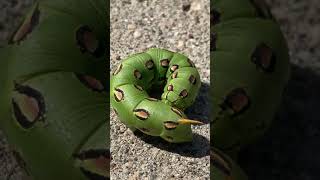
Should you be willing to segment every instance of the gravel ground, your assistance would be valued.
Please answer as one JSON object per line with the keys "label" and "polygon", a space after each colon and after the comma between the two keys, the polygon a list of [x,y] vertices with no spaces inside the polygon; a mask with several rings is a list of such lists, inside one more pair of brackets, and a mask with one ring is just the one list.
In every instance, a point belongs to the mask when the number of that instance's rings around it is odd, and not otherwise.
{"label": "gravel ground", "polygon": [[[273,126],[261,140],[241,152],[241,164],[252,179],[267,180],[281,180],[285,179],[302,180],[319,180],[320,160],[320,143],[319,139],[320,133],[320,123],[318,114],[320,85],[320,51],[316,51],[320,45],[320,5],[318,0],[268,0],[274,15],[279,22],[289,44],[292,66],[292,75],[283,104],[274,122]],[[207,61],[200,59],[208,59],[208,53],[201,53],[199,49],[208,49],[192,47],[197,44],[201,47],[207,43],[208,25],[204,25],[207,18],[206,13],[192,8],[188,11],[183,11],[191,1],[164,1],[152,10],[151,6],[155,3],[148,1],[134,1],[131,5],[129,1],[120,1],[112,0],[112,48],[111,67],[118,63],[120,58],[125,57],[129,54],[141,51],[155,45],[161,47],[183,52],[195,61],[201,72],[202,81],[208,83],[202,88],[199,98],[199,102],[187,113],[192,117],[200,117],[207,121],[208,112],[203,112],[202,103],[206,103],[205,98],[209,81],[208,77],[209,71]],[[139,179],[147,178],[147,173],[156,175],[159,179],[167,174],[178,176],[190,175],[194,173],[197,177],[208,177],[208,165],[201,164],[204,160],[208,162],[206,152],[195,148],[208,143],[203,134],[208,134],[207,126],[199,127],[195,131],[203,136],[197,136],[198,141],[189,148],[183,147],[170,147],[162,142],[141,136],[135,136],[115,119],[113,117],[112,122],[112,141],[113,162],[112,167],[112,177],[127,177]],[[16,18],[22,14],[32,0],[0,0],[0,46],[5,44],[5,40],[17,24]],[[23,179],[23,174],[13,157],[6,140],[0,132],[0,179]],[[168,32],[167,27],[154,29],[160,25],[150,26],[155,23],[160,13],[165,14],[161,23],[176,24],[175,28],[183,29],[178,34],[174,34],[176,30]],[[173,169],[174,165],[179,165],[187,160],[188,167],[196,167],[190,171],[185,168]],[[162,7],[174,2],[175,10],[170,11]],[[203,25],[188,31],[194,21],[198,22]],[[176,18],[186,19],[185,22],[174,21],[172,15],[180,16]],[[184,27],[178,27],[179,23],[185,23]],[[165,158],[170,160],[161,164]],[[115,31],[119,31],[118,36],[115,36]],[[195,35],[199,31],[203,32],[199,35]],[[150,13],[154,16],[147,17]],[[204,165],[207,169],[201,169]],[[144,172],[140,169],[149,170]]]}
{"label": "gravel ground", "polygon": [[[121,61],[119,60],[126,57],[130,54],[144,51],[151,47],[156,47],[163,48],[178,52],[182,52],[194,61],[200,72],[201,80],[203,84],[198,97],[197,103],[188,110],[187,115],[192,118],[200,119],[208,123],[208,103],[207,98],[210,79],[209,47],[210,43],[209,31],[210,27],[209,4],[209,0],[175,0],[177,1],[168,0],[156,1],[158,0],[140,1],[135,0],[129,1],[121,1],[111,0],[111,69],[114,69]],[[140,133],[136,135],[126,128],[112,112],[111,115],[111,150],[112,154],[111,175],[111,179],[209,179],[209,169],[210,165],[209,158],[209,124],[192,128],[196,134],[193,143],[181,145],[175,145],[167,143],[159,138],[148,137]]]}

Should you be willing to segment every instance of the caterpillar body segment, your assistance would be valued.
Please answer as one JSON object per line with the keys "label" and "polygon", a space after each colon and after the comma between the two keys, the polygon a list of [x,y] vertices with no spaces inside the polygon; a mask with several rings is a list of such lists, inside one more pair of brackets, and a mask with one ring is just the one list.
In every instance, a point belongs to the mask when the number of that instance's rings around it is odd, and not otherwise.
{"label": "caterpillar body segment", "polygon": [[[194,65],[186,56],[166,50],[160,49],[149,49],[148,51],[130,56],[119,65],[113,73],[111,80],[110,94],[111,104],[122,122],[128,126],[131,130],[139,130],[146,134],[154,136],[159,136],[167,141],[176,143],[190,141],[192,140],[192,134],[190,124],[196,124],[196,121],[187,120],[183,110],[191,105],[195,99],[201,84],[199,74]],[[164,87],[161,100],[148,96],[154,88],[162,88]]]}

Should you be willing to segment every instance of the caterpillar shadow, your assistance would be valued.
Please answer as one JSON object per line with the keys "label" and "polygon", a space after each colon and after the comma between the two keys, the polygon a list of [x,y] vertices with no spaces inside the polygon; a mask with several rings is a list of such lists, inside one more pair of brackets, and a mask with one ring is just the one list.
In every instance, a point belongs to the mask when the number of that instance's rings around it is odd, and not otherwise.
{"label": "caterpillar shadow", "polygon": [[176,144],[167,142],[161,138],[159,137],[155,137],[147,135],[137,130],[134,133],[136,136],[145,142],[154,146],[162,150],[178,154],[182,156],[189,157],[199,158],[210,155],[210,142],[207,138],[203,136],[198,134],[194,134],[193,141],[188,143],[182,143]]}
{"label": "caterpillar shadow", "polygon": [[308,179],[312,180],[319,179],[320,161],[320,122],[319,113],[320,91],[320,74],[309,69],[303,68],[293,65],[291,69],[291,78],[288,84],[287,90],[283,98],[283,102],[281,107],[273,122],[272,126],[268,131],[265,136],[260,139],[257,143],[253,144],[242,150],[239,156],[240,163],[251,179],[267,180],[272,179],[290,179],[301,180]]}
{"label": "caterpillar shadow", "polygon": [[209,124],[210,122],[209,116],[210,112],[210,99],[208,98],[210,94],[210,85],[207,83],[202,82],[199,92],[194,104],[186,110],[186,115],[191,119],[195,119],[200,121],[206,124]]}

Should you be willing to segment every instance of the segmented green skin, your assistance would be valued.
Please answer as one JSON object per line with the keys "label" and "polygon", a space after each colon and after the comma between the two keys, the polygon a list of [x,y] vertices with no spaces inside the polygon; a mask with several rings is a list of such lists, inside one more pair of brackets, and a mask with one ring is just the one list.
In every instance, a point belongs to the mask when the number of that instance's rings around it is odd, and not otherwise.
{"label": "segmented green skin", "polygon": [[234,154],[243,146],[251,142],[264,133],[269,126],[279,105],[284,88],[288,80],[289,72],[289,60],[288,51],[285,40],[278,25],[273,19],[269,11],[261,1],[239,0],[235,1],[231,0],[216,0],[212,1],[211,16],[213,25],[211,31],[212,44],[211,45],[211,63],[213,87],[211,93],[213,100],[213,120],[211,123],[211,133],[214,138],[214,146],[230,154]]}
{"label": "segmented green skin", "polygon": [[211,180],[248,180],[248,178],[245,174],[235,162],[229,157],[216,148],[212,148],[210,151],[210,162],[211,164],[210,169],[211,173],[210,176]]}
{"label": "segmented green skin", "polygon": [[[187,118],[183,110],[192,105],[198,93],[201,83],[198,71],[192,62],[185,56],[181,54],[162,49],[151,49],[146,52],[133,55],[122,61],[122,62],[114,72],[111,78],[110,89],[110,98],[112,107],[114,108],[122,122],[133,131],[137,129],[148,135],[159,136],[169,142],[177,143],[191,141],[192,139],[192,134],[190,125],[178,125],[177,121],[182,118]],[[152,87],[159,89],[160,85],[165,85],[162,93],[161,100],[151,98],[148,94],[153,91]]]}
{"label": "segmented green skin", "polygon": [[105,73],[107,34],[107,16],[106,9],[108,1],[102,0],[91,1],[87,0],[41,0],[34,5],[21,23],[21,25],[11,38],[10,45],[0,50],[0,79],[1,83],[0,90],[0,126],[7,136],[9,143],[26,164],[26,171],[35,179],[54,179],[109,179],[109,163],[110,159],[109,150],[108,128],[109,124],[106,120],[105,108],[108,104],[105,83],[107,79]]}

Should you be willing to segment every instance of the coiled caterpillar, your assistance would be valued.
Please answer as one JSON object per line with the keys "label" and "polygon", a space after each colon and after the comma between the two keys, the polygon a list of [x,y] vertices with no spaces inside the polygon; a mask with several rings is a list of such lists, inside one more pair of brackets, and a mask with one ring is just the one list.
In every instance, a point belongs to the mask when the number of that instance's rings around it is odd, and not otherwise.
{"label": "coiled caterpillar", "polygon": [[105,74],[105,62],[107,39],[107,2],[103,0],[92,1],[88,0],[41,0],[36,2],[10,40],[10,45],[0,50],[0,83],[0,122],[1,128],[5,133],[11,145],[26,164],[26,171],[35,179],[78,179],[109,179],[109,165],[110,159],[108,134],[109,124],[106,120],[105,109],[108,105],[106,91],[107,78]]}
{"label": "coiled caterpillar", "polygon": [[214,0],[212,2],[211,15],[212,25],[211,34],[211,69],[213,73],[212,79],[214,86],[211,92],[213,99],[213,120],[211,123],[211,134],[214,138],[214,146],[225,152],[233,155],[243,146],[253,141],[264,133],[271,123],[274,115],[281,100],[282,93],[289,77],[289,58],[288,51],[285,40],[278,25],[274,20],[268,9],[262,1],[248,0]]}
{"label": "coiled caterpillar", "polygon": [[[187,119],[183,111],[194,102],[200,87],[201,83],[199,74],[192,61],[182,54],[176,53],[161,49],[150,49],[144,53],[136,54],[129,57],[122,62],[114,72],[111,78],[110,89],[110,98],[111,104],[122,122],[133,131],[137,129],[148,135],[159,136],[169,142],[176,143],[192,141],[192,134],[190,124],[201,124],[201,122]],[[148,94],[154,87],[159,89],[160,85],[164,86],[161,101],[155,98],[151,98]]]}

